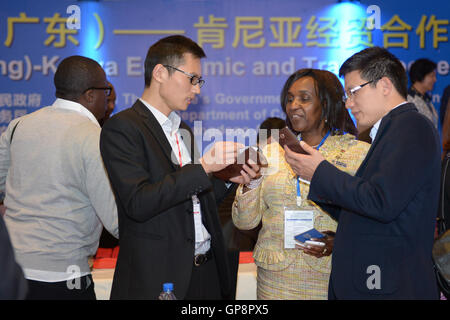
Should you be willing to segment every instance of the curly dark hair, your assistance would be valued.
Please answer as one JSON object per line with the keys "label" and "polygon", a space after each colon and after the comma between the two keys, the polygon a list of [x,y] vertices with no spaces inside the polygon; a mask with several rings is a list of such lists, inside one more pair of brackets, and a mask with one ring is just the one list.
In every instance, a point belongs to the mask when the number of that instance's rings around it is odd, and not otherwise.
{"label": "curly dark hair", "polygon": [[[306,68],[298,70],[289,77],[285,83],[281,93],[281,107],[285,114],[288,100],[288,92],[293,83],[299,79],[305,77],[310,77],[314,79],[316,94],[320,100],[322,108],[321,120],[325,120],[325,127],[327,131],[331,131],[331,135],[340,135],[347,133],[357,136],[357,130],[346,108],[343,100],[344,94],[344,90],[338,78],[331,72],[324,70]],[[286,118],[286,124],[292,131],[296,132],[293,128],[288,116]]]}

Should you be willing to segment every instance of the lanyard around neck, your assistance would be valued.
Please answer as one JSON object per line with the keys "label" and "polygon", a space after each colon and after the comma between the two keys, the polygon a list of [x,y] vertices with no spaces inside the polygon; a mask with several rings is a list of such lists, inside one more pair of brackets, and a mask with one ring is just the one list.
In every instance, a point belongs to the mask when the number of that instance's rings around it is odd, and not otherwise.
{"label": "lanyard around neck", "polygon": [[[323,145],[325,141],[331,133],[331,130],[327,132],[320,142],[315,148],[317,149],[315,150],[319,150],[322,145]],[[300,135],[299,141],[303,141],[302,140]]]}
{"label": "lanyard around neck", "polygon": [[178,149],[179,157],[179,162],[181,168],[183,166],[182,161],[182,155],[180,146],[178,136],[176,131],[175,133],[176,141]]}

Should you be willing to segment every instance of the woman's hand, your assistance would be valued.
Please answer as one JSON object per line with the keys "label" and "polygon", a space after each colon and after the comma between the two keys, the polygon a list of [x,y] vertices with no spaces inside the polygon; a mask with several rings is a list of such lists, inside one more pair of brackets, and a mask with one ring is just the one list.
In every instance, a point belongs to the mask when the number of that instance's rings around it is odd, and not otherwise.
{"label": "woman's hand", "polygon": [[309,244],[305,244],[303,248],[302,246],[296,245],[297,248],[302,249],[304,253],[314,256],[317,258],[321,258],[322,257],[331,255],[333,250],[334,242],[334,237],[335,233],[331,231],[324,231],[325,237],[319,239],[313,238],[311,240],[325,243],[325,245],[323,246]]}

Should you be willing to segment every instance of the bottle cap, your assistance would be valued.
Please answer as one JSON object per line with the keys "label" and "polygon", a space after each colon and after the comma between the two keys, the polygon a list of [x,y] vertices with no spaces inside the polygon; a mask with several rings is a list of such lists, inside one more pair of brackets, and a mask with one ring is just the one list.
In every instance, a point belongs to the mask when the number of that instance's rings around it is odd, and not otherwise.
{"label": "bottle cap", "polygon": [[163,286],[163,290],[164,292],[169,291],[173,291],[173,283],[164,283]]}

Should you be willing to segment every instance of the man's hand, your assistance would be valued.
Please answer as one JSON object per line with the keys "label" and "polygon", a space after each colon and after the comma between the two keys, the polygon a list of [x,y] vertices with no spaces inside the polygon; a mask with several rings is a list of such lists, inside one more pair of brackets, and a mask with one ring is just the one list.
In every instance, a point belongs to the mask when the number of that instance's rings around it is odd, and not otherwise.
{"label": "man's hand", "polygon": [[304,180],[311,181],[315,171],[320,163],[325,159],[320,152],[313,148],[303,141],[300,142],[302,148],[309,154],[307,155],[300,154],[292,151],[286,146],[284,147],[285,153],[285,158],[286,162],[290,165],[293,171]]}
{"label": "man's hand", "polygon": [[206,152],[200,160],[201,165],[207,174],[221,170],[229,165],[234,163],[237,157],[238,151],[244,148],[243,144],[232,142],[222,141],[220,142],[216,142],[211,149]]}
{"label": "man's hand", "polygon": [[250,160],[248,161],[250,165],[249,167],[246,163],[243,166],[243,170],[241,170],[241,176],[235,177],[230,179],[230,181],[239,184],[246,184],[250,183],[251,180],[259,178],[261,176],[260,171],[260,167],[252,161]]}

